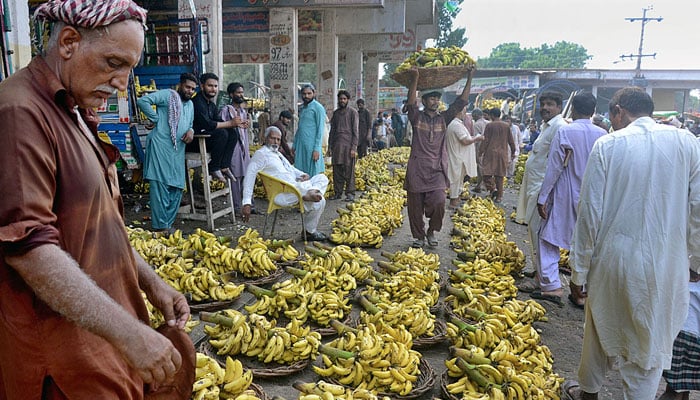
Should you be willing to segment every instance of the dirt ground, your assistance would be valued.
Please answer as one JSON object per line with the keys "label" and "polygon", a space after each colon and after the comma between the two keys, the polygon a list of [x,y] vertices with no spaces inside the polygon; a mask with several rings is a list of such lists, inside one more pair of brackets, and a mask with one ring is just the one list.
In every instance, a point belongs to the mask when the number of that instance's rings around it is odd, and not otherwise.
{"label": "dirt ground", "polygon": [[[567,379],[575,378],[582,344],[584,312],[565,301],[564,307],[560,307],[548,302],[542,302],[548,312],[549,322],[536,322],[535,327],[540,331],[543,343],[549,347],[553,354],[555,372]],[[295,381],[299,380],[307,382],[318,380],[318,376],[309,368],[288,377],[262,380],[258,378],[254,381],[263,387],[268,397],[279,396],[289,399],[297,398],[298,392],[290,386]],[[526,270],[531,270],[526,226],[513,223],[508,217],[517,203],[518,186],[508,185],[501,205],[505,210],[507,231],[513,241],[521,248],[528,258]],[[444,343],[421,351],[437,375],[434,388],[418,399],[445,398],[440,391],[439,377],[445,368],[443,363],[448,355],[448,344]],[[292,211],[282,210],[278,217],[275,232],[275,238],[296,238],[295,246],[299,249],[303,249],[303,242],[300,235],[300,216]],[[433,251],[440,255],[441,263],[441,273],[446,278],[447,271],[455,254],[449,247],[450,233],[453,224],[450,219],[451,213],[446,211],[442,231],[436,235],[440,245]],[[244,224],[239,220],[234,224],[222,217],[216,221],[216,234],[237,237],[249,227],[262,231],[265,215],[252,215],[249,224]],[[142,222],[142,227],[148,229],[151,225],[143,220],[149,215],[146,196],[128,195],[125,197],[126,223]],[[412,241],[406,214],[404,209],[404,223],[393,236],[385,237],[384,244],[381,250],[391,251],[406,250]],[[612,370],[599,396],[601,400],[622,399],[621,382],[618,374]],[[320,231],[330,234],[330,221],[338,215],[334,210],[347,204],[341,200],[329,201],[320,225]],[[197,228],[207,229],[204,222],[178,220],[175,225],[186,234],[193,232]],[[234,307],[239,308],[251,301],[252,296],[244,292]],[[379,249],[366,249],[376,261],[383,259]],[[256,198],[256,205],[259,210],[266,210],[266,201]],[[198,329],[191,333],[194,341],[202,339],[202,334]],[[568,288],[568,276],[562,275],[563,287]],[[666,383],[661,380],[658,394],[662,393]],[[520,293],[519,298],[527,299],[528,294]],[[700,399],[700,395],[692,394],[690,399]]]}

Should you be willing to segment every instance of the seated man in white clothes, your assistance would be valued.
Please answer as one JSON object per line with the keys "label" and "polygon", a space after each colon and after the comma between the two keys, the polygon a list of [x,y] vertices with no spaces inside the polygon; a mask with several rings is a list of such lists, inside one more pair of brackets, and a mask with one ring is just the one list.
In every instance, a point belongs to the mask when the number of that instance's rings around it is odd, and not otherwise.
{"label": "seated man in white clothes", "polygon": [[[281,131],[275,126],[270,126],[265,131],[264,135],[265,145],[254,153],[247,168],[243,184],[242,213],[243,221],[247,222],[251,213],[252,196],[255,182],[258,172],[263,172],[296,186],[302,194],[305,210],[307,215],[304,219],[306,227],[307,238],[316,241],[327,240],[326,235],[316,230],[327,200],[323,197],[329,182],[327,177],[323,174],[319,174],[312,177],[291,165],[287,159],[278,151],[281,140]],[[298,197],[292,193],[280,193],[274,199],[275,203],[281,206],[292,206],[298,203]]]}

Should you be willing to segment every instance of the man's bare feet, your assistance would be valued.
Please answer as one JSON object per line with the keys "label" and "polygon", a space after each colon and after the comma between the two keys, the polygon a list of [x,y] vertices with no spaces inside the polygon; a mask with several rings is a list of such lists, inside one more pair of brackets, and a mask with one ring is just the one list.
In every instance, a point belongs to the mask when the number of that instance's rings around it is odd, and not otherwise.
{"label": "man's bare feet", "polygon": [[316,189],[312,189],[308,191],[302,197],[303,201],[316,202],[320,202],[323,197],[320,191]]}

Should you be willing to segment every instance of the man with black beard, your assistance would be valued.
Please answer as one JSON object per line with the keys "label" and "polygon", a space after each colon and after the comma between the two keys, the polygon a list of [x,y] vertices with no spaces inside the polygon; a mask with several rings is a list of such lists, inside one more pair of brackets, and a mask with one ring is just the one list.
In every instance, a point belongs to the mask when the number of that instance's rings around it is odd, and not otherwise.
{"label": "man with black beard", "polygon": [[235,178],[231,185],[233,198],[234,208],[239,211],[241,207],[241,197],[242,193],[241,180],[245,174],[247,166],[250,160],[249,147],[250,139],[248,130],[250,123],[247,108],[243,106],[246,102],[244,95],[244,88],[241,83],[235,82],[228,85],[227,92],[231,100],[231,104],[225,106],[221,109],[220,116],[223,121],[234,121],[235,127],[229,129],[229,135],[233,135],[237,140],[237,146],[235,146],[231,157],[228,161],[229,171]]}
{"label": "man with black beard", "polygon": [[[211,159],[208,166],[210,175],[215,179],[222,181],[227,179],[235,180],[229,169],[229,164],[236,144],[238,140],[236,129],[227,129],[237,127],[237,120],[222,121],[216,102],[216,97],[218,93],[218,77],[212,73],[206,73],[201,76],[200,82],[201,86],[200,91],[192,100],[194,107],[194,122],[193,127],[195,134],[202,134],[211,135],[206,140],[207,149],[211,154]],[[186,151],[199,152],[199,147],[198,141],[194,141],[188,147]]]}
{"label": "man with black beard", "polygon": [[[194,115],[193,105],[191,99],[197,86],[197,78],[189,72],[181,75],[177,91],[170,89],[161,90],[141,97],[136,101],[139,108],[151,123],[152,129],[146,140],[146,152],[143,165],[144,177],[149,181],[150,193],[150,205],[152,216],[151,222],[153,230],[167,232],[171,230],[177,214],[185,184],[185,148],[187,144],[192,142],[194,132],[192,127]],[[156,107],[155,111],[152,106]]]}
{"label": "man with black beard", "polygon": [[[281,133],[277,127],[271,126],[265,130],[265,145],[254,153],[251,159],[243,181],[242,218],[244,222],[248,222],[251,211],[253,192],[256,177],[259,172],[263,172],[282,180],[296,187],[303,195],[304,205],[307,216],[304,218],[306,235],[309,240],[320,241],[326,240],[327,236],[317,230],[320,217],[326,205],[326,199],[323,197],[329,183],[328,179],[322,172],[312,177],[291,165],[287,159],[279,152],[279,148],[281,140]],[[298,203],[298,199],[295,193],[280,193],[274,199],[275,203],[287,207],[292,206]]]}
{"label": "man with black beard", "polygon": [[344,190],[346,195],[345,201],[353,201],[355,188],[355,162],[357,155],[359,117],[357,111],[348,105],[350,98],[349,92],[345,90],[339,90],[337,95],[338,103],[338,107],[334,112],[332,116],[329,137],[329,150],[331,154],[333,168],[334,188],[334,196],[330,199],[340,199]]}

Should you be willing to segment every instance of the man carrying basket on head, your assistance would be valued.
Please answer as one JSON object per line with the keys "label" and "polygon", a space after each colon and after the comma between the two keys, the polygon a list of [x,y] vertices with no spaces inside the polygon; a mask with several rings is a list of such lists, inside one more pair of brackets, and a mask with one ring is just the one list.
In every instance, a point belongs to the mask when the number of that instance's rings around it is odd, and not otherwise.
{"label": "man carrying basket on head", "polygon": [[[427,243],[430,247],[435,247],[438,243],[433,233],[441,230],[446,198],[445,191],[449,186],[448,172],[448,158],[446,146],[447,122],[452,121],[457,113],[468,104],[471,82],[475,67],[469,70],[466,84],[462,93],[444,113],[438,113],[441,95],[441,91],[433,89],[423,90],[421,99],[424,109],[420,111],[416,101],[419,73],[417,69],[407,70],[410,78],[406,108],[413,132],[410,154],[404,187],[407,191],[408,216],[412,235],[414,239],[412,247],[421,248]],[[428,219],[428,230],[424,230],[423,213]]]}

